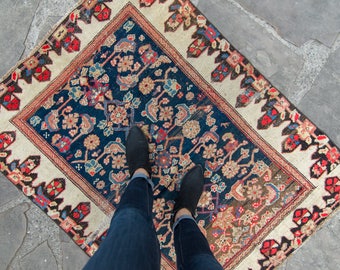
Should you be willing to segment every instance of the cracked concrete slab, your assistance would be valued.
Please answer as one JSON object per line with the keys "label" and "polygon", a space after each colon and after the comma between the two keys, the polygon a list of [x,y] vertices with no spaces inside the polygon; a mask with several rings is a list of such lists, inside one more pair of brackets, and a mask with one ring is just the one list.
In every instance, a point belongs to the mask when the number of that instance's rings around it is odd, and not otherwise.
{"label": "cracked concrete slab", "polygon": [[72,241],[68,234],[67,233],[61,229],[59,231],[59,238],[62,243],[68,243]]}
{"label": "cracked concrete slab", "polygon": [[82,269],[85,265],[89,259],[89,257],[84,251],[80,249],[66,233],[60,229],[59,232],[59,238],[61,242],[62,258],[62,269],[65,270]]}
{"label": "cracked concrete slab", "polygon": [[0,268],[5,270],[15,256],[23,242],[26,234],[26,228],[28,222],[25,213],[29,208],[28,204],[24,203],[12,209],[7,210],[6,212],[0,213],[0,237],[1,241],[0,250]]}
{"label": "cracked concrete slab", "polygon": [[46,241],[45,241],[30,253],[23,257],[19,264],[20,264],[20,269],[30,270],[43,269],[50,270],[54,270],[58,269],[58,267],[55,258],[54,258],[51,250]]}
{"label": "cracked concrete slab", "polygon": [[[327,269],[331,270],[339,268],[340,260],[340,256],[334,256],[333,253],[338,253],[340,249],[339,243],[340,219],[340,212],[338,211],[333,217],[332,219],[326,221],[322,228],[314,234],[312,238],[309,239],[296,251],[277,269],[280,270],[286,270],[314,269],[318,269],[323,270]],[[333,252],[324,252],[328,250],[328,251],[332,250]]]}
{"label": "cracked concrete slab", "polygon": [[11,265],[14,269],[20,266],[22,258],[26,256],[34,250],[43,243],[47,241],[52,254],[58,265],[62,265],[62,252],[60,244],[59,233],[59,227],[38,207],[32,203],[31,207],[26,213],[28,221],[26,234],[25,239],[17,253],[17,257],[13,261]]}
{"label": "cracked concrete slab", "polygon": [[24,44],[33,18],[37,8],[40,0],[27,0],[23,1],[17,0],[2,0],[0,3],[1,17],[1,21],[7,23],[0,23],[0,32],[3,38],[0,39],[0,49],[1,55],[0,59],[2,63],[0,67],[0,77],[2,77],[11,67],[15,65],[20,58],[25,48]]}
{"label": "cracked concrete slab", "polygon": [[316,40],[312,40],[305,43],[299,50],[303,55],[305,60],[302,68],[296,77],[293,84],[288,88],[281,91],[296,105],[298,105],[305,95],[309,92],[318,76],[320,72],[323,68],[330,54],[331,50]]}
{"label": "cracked concrete slab", "polygon": [[[89,257],[72,241],[68,243],[62,243],[63,259],[63,270],[65,270],[82,269],[85,265],[89,259]],[[77,258],[76,260],[74,259]]]}
{"label": "cracked concrete slab", "polygon": [[209,1],[197,1],[197,6],[202,13],[208,18],[237,49],[249,59],[254,66],[270,80],[272,84],[280,90],[288,88],[292,86],[296,76],[303,66],[303,57],[292,50],[274,36],[251,18],[242,10],[230,1],[221,0]]}
{"label": "cracked concrete slab", "polygon": [[44,1],[38,0],[27,0],[23,1],[17,0],[0,0],[1,21],[7,23],[0,23],[0,32],[3,37],[7,38],[0,38],[0,60],[2,64],[0,67],[0,78],[8,71],[23,57],[27,56],[34,48],[37,44],[52,28],[57,22],[69,12],[72,7],[74,7],[78,0],[61,1],[55,0]]}
{"label": "cracked concrete slab", "polygon": [[331,47],[340,32],[340,18],[339,13],[340,5],[340,1],[336,0],[329,0],[325,1],[315,0],[284,0],[263,0],[259,1],[247,0],[235,0],[238,2],[249,11],[265,20],[274,27],[275,27],[282,37],[290,42],[294,43],[296,46],[300,46],[309,40],[317,40],[329,47]]}
{"label": "cracked concrete slab", "polygon": [[20,195],[20,191],[8,180],[7,180],[5,176],[0,173],[0,207],[9,202],[13,200],[18,198]]}
{"label": "cracked concrete slab", "polygon": [[336,52],[331,53],[325,66],[319,75],[318,75],[312,88],[303,98],[299,104],[299,108],[308,115],[313,115],[312,119],[319,128],[326,131],[332,140],[334,140],[337,145],[340,145],[340,108],[339,104],[340,98],[339,99],[340,71],[338,67],[340,60],[340,48],[335,51]]}
{"label": "cracked concrete slab", "polygon": [[27,34],[27,38],[25,41],[25,50],[23,54],[24,56],[29,54],[32,51],[39,41],[43,39],[47,33],[48,33],[52,30],[54,25],[60,20],[74,7],[78,0],[61,1],[59,0],[50,0],[48,1],[41,1],[36,10],[35,15],[31,24],[31,26]]}

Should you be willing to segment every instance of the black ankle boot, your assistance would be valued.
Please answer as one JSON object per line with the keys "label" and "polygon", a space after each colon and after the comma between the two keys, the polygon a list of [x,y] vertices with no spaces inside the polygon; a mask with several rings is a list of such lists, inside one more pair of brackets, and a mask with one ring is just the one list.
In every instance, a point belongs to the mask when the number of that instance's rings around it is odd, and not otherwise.
{"label": "black ankle boot", "polygon": [[188,209],[193,217],[195,216],[195,212],[201,195],[203,191],[204,181],[203,168],[199,165],[197,165],[191,169],[186,173],[181,182],[180,191],[175,203],[173,211],[173,215],[171,223],[173,225],[176,214],[180,209],[184,208]]}
{"label": "black ankle boot", "polygon": [[130,176],[131,178],[135,171],[139,168],[144,168],[148,173],[151,178],[151,167],[149,159],[149,153],[148,142],[142,130],[138,126],[133,126],[130,130],[127,138],[126,145],[126,152],[127,160]]}

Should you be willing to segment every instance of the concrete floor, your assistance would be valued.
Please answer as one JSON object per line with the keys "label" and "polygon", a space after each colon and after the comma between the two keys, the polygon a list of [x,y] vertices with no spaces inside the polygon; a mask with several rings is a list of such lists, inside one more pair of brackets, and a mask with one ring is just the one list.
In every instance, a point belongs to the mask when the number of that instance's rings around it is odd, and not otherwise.
{"label": "concrete floor", "polygon": [[[340,88],[340,72],[337,66],[340,62],[340,1],[336,0],[319,1],[315,0],[264,0],[260,1],[242,0],[193,0],[195,4],[235,47],[239,50],[291,101],[338,145],[340,145]],[[0,174],[0,269],[80,269],[89,259],[69,238],[62,230]],[[77,1],[73,0],[0,0],[0,60],[2,64],[0,68],[0,77],[33,49],[35,45],[61,17],[65,15]],[[340,212],[338,211],[304,245],[291,256],[286,261],[279,269],[327,269],[339,269],[340,259],[339,255],[340,243]]]}

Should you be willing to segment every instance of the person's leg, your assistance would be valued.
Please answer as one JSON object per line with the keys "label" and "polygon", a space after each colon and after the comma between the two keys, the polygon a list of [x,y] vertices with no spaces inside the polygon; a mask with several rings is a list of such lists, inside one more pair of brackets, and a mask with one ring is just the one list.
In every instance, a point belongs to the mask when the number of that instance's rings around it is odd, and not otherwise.
{"label": "person's leg", "polygon": [[179,217],[174,226],[174,241],[177,259],[177,268],[180,270],[188,269],[197,270],[223,270],[222,266],[218,263],[211,251],[207,240],[198,227],[196,222],[191,215],[184,215]]}
{"label": "person's leg", "polygon": [[88,262],[84,269],[88,270],[91,269],[116,269],[120,270],[147,269],[160,269],[160,248],[152,220],[152,211],[153,195],[151,186],[145,177],[138,176],[132,179],[121,199],[119,206],[114,215],[106,238],[100,246],[100,248]]}
{"label": "person's leg", "polygon": [[183,178],[181,184],[179,195],[176,201],[173,212],[173,223],[174,239],[177,261],[177,266],[179,270],[187,269],[194,270],[219,270],[223,269],[211,252],[209,245],[207,240],[198,227],[196,222],[193,217],[200,197],[203,191],[204,182],[203,171],[200,166],[194,166]]}
{"label": "person's leg", "polygon": [[85,267],[86,270],[103,269],[133,270],[138,269],[160,269],[160,249],[159,244],[153,224],[152,217],[153,194],[152,189],[153,184],[149,178],[151,174],[151,169],[149,161],[148,143],[142,131],[137,127],[132,127],[127,138],[126,149],[127,161],[130,173],[133,177],[123,195],[113,218],[106,238],[101,244],[99,249],[89,261]]}

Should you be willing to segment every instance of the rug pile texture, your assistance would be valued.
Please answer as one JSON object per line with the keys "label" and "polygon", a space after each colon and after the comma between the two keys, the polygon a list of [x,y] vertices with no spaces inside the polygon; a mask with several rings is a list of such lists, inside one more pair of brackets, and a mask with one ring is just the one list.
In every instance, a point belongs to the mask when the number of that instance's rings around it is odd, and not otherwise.
{"label": "rug pile texture", "polygon": [[197,209],[198,224],[208,240],[213,253],[225,269],[273,269],[302,244],[339,205],[340,182],[339,149],[268,81],[209,21],[189,0],[135,0],[131,1],[88,0],[80,2],[76,8],[61,21],[29,56],[9,72],[0,82],[0,171],[65,231],[90,256],[95,253],[106,235],[110,219],[116,208],[129,178],[125,152],[125,140],[131,126],[140,125],[150,142],[150,157],[153,161],[154,203],[154,222],[162,250],[162,266],[166,269],[175,269],[175,253],[170,225],[171,213],[182,175],[195,164],[201,164],[205,170],[205,187]]}

